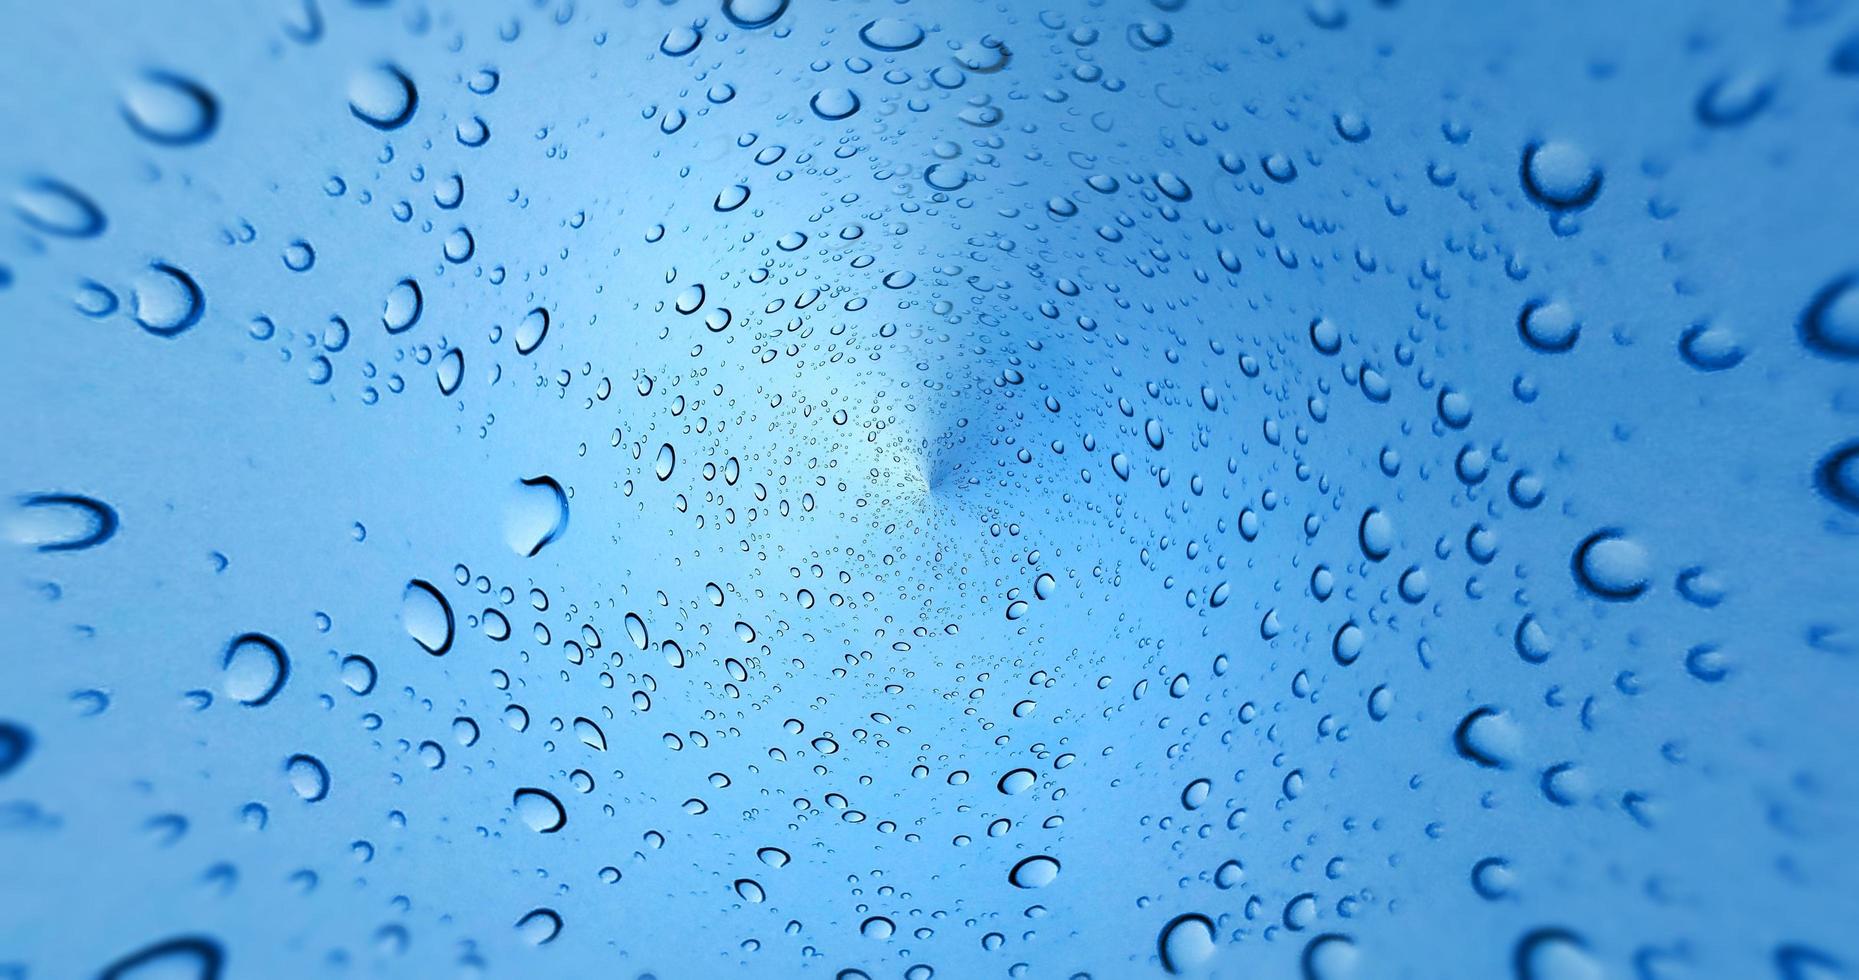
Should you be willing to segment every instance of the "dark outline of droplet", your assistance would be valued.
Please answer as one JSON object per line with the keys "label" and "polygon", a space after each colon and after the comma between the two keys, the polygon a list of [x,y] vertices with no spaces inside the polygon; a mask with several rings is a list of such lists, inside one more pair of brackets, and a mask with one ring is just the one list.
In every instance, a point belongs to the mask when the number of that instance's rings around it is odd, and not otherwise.
{"label": "dark outline of droplet", "polygon": [[1493,856],[1481,859],[1474,864],[1469,875],[1474,892],[1484,899],[1495,901],[1504,898],[1506,893],[1502,891],[1488,891],[1480,884],[1484,870],[1494,868],[1509,870],[1510,862],[1505,858]]}
{"label": "dark outline of droplet", "polygon": [[525,914],[517,920],[515,927],[520,929],[527,923],[538,918],[544,918],[554,923],[554,928],[548,936],[534,944],[538,946],[550,943],[559,937],[564,926],[564,921],[559,913],[552,909],[543,907],[539,907]]}
{"label": "dark outline of droplet", "polygon": [[220,112],[217,97],[200,83],[172,72],[157,69],[143,72],[141,78],[178,89],[196,101],[203,111],[201,122],[188,132],[173,136],[146,128],[125,103],[120,106],[120,112],[126,123],[137,135],[159,145],[170,147],[179,147],[202,142],[211,136],[217,128]]}
{"label": "dark outline of droplet", "polygon": [[835,115],[827,113],[819,108],[819,98],[825,92],[816,92],[809,100],[810,109],[817,118],[827,121],[842,121],[858,113],[862,108],[862,98],[855,92],[848,88],[844,90],[852,96],[852,108],[842,114]]}
{"label": "dark outline of droplet", "polygon": [[538,314],[542,317],[543,327],[535,342],[526,349],[521,343],[516,331],[512,331],[513,342],[519,355],[527,356],[539,348],[547,336],[551,325],[551,317],[547,309],[542,307],[537,307],[526,313],[525,318]]}
{"label": "dark outline of droplet", "polygon": [[100,235],[107,228],[107,220],[101,208],[87,195],[68,184],[53,178],[40,176],[29,179],[22,184],[23,188],[59,196],[76,205],[86,218],[80,228],[72,230],[45,223],[15,202],[13,210],[20,220],[35,230],[44,234],[73,239],[91,238]]}
{"label": "dark outline of droplet", "polygon": [[223,968],[225,957],[223,947],[216,941],[202,935],[181,935],[161,941],[115,961],[100,972],[98,980],[126,980],[138,969],[177,953],[191,953],[201,966],[198,980],[218,980]]}
{"label": "dark outline of droplet", "polygon": [[1565,353],[1573,349],[1580,336],[1581,326],[1578,320],[1566,341],[1559,343],[1542,343],[1532,337],[1526,325],[1530,314],[1551,304],[1549,300],[1533,299],[1526,302],[1520,309],[1517,319],[1518,334],[1528,348],[1543,353]]}
{"label": "dark outline of droplet", "polygon": [[740,18],[734,13],[728,0],[724,0],[722,11],[726,19],[739,28],[750,30],[757,29],[771,25],[787,12],[789,5],[788,0],[782,0],[774,14],[768,17],[756,21]]}
{"label": "dark outline of droplet", "polygon": [[1583,540],[1574,551],[1571,561],[1571,569],[1578,585],[1591,594],[1608,601],[1623,602],[1635,600],[1646,594],[1651,588],[1650,579],[1639,583],[1635,587],[1623,590],[1605,587],[1594,581],[1584,570],[1585,559],[1592,548],[1604,541],[1617,540],[1626,541],[1626,535],[1620,528],[1609,527],[1595,531]]}
{"label": "dark outline of droplet", "polygon": [[1485,753],[1472,744],[1470,738],[1472,726],[1481,719],[1499,717],[1501,712],[1493,706],[1485,705],[1475,709],[1467,714],[1455,728],[1452,739],[1455,750],[1458,755],[1482,768],[1500,770],[1506,769],[1510,766],[1505,760]]}
{"label": "dark outline of droplet", "polygon": [[236,637],[228,643],[223,655],[221,669],[230,669],[236,650],[248,643],[255,643],[270,653],[277,667],[277,677],[270,687],[259,696],[252,699],[234,699],[248,707],[258,707],[266,705],[283,689],[291,671],[289,658],[279,642],[271,637],[257,632],[247,632]]}
{"label": "dark outline of droplet", "polygon": [[1727,74],[1715,78],[1702,89],[1694,102],[1694,114],[1700,124],[1711,129],[1726,129],[1741,126],[1763,112],[1773,100],[1775,93],[1775,86],[1772,80],[1766,78],[1761,84],[1760,91],[1748,104],[1733,112],[1720,114],[1712,108],[1712,96],[1719,92],[1734,79],[1732,75]]}
{"label": "dark outline of droplet", "polygon": [[1530,959],[1538,947],[1553,941],[1561,941],[1585,952],[1589,949],[1587,942],[1579,935],[1571,930],[1561,927],[1542,927],[1529,932],[1519,939],[1514,949],[1512,960],[1513,969],[1518,980],[1532,980],[1534,972],[1530,965]]}
{"label": "dark outline of droplet", "polygon": [[1817,490],[1830,501],[1849,511],[1859,513],[1859,494],[1841,485],[1840,471],[1848,465],[1859,461],[1859,439],[1854,439],[1837,446],[1821,458],[1814,471],[1814,482]]}
{"label": "dark outline of droplet", "polygon": [[151,269],[173,278],[179,282],[188,295],[189,313],[174,325],[165,327],[153,327],[138,316],[131,316],[142,329],[153,335],[165,338],[172,338],[195,326],[204,316],[204,292],[191,275],[169,263],[156,261],[150,264]]}
{"label": "dark outline of droplet", "polygon": [[916,37],[908,44],[897,46],[884,45],[871,40],[867,32],[881,20],[887,18],[875,18],[862,25],[858,32],[859,40],[874,50],[890,53],[909,50],[921,45],[926,38],[926,34],[921,25],[912,22],[910,26],[917,27]]}
{"label": "dark outline of droplet", "polygon": [[1539,206],[1551,212],[1570,212],[1582,210],[1591,205],[1597,198],[1602,189],[1605,174],[1598,168],[1593,168],[1591,180],[1580,193],[1566,200],[1552,198],[1535,181],[1530,172],[1530,165],[1536,155],[1544,146],[1546,142],[1538,140],[1527,143],[1520,157],[1519,178],[1526,195]]}
{"label": "dark outline of droplet", "polygon": [[1316,958],[1318,950],[1336,943],[1341,943],[1351,948],[1355,948],[1356,944],[1353,938],[1345,934],[1332,932],[1320,934],[1307,943],[1300,957],[1300,966],[1304,980],[1322,980],[1316,969]]}
{"label": "dark outline of droplet", "polygon": [[394,64],[383,62],[376,66],[377,70],[388,72],[401,87],[406,98],[406,107],[398,114],[385,121],[380,121],[366,114],[350,99],[349,106],[353,117],[380,131],[391,131],[402,127],[410,121],[418,109],[419,97],[415,83],[404,71]]}
{"label": "dark outline of droplet", "polygon": [[1803,344],[1815,353],[1836,360],[1859,360],[1859,346],[1847,346],[1836,343],[1827,337],[1822,328],[1821,321],[1835,301],[1847,291],[1859,285],[1859,273],[1847,273],[1818,290],[1800,315],[1796,325]]}
{"label": "dark outline of droplet", "polygon": [[348,655],[343,658],[339,665],[339,675],[342,668],[353,662],[359,662],[367,667],[369,682],[365,689],[357,691],[345,681],[344,685],[356,696],[366,696],[372,693],[379,681],[378,670],[370,659],[361,655]]}
{"label": "dark outline of droplet", "polygon": [[410,287],[415,299],[414,312],[403,327],[395,328],[387,322],[385,310],[382,316],[382,321],[384,328],[390,335],[396,335],[410,330],[418,324],[423,315],[423,291],[416,279],[409,277],[398,280],[394,288],[405,286]]}
{"label": "dark outline of droplet", "polygon": [[1784,980],[1805,980],[1809,975],[1803,972],[1803,967],[1814,967],[1822,970],[1845,971],[1844,962],[1822,951],[1797,943],[1785,943],[1776,947],[1774,954],[1774,964]]}
{"label": "dark outline of droplet", "polygon": [[331,788],[331,781],[328,768],[319,758],[303,753],[296,753],[287,758],[284,767],[284,771],[288,777],[293,767],[300,763],[306,763],[312,767],[320,777],[320,788],[316,795],[309,797],[298,796],[306,803],[319,802],[327,798]]}
{"label": "dark outline of droplet", "polygon": [[[520,811],[520,801],[525,794],[540,796],[552,804],[560,818],[554,825],[534,831],[543,834],[551,834],[559,832],[566,825],[568,818],[565,808],[558,797],[549,791],[533,787],[522,787],[513,793],[512,806]],[[523,823],[527,827],[527,820]]]}
{"label": "dark outline of droplet", "polygon": [[551,528],[525,556],[533,558],[547,545],[558,539],[565,531],[569,522],[569,513],[566,502],[566,493],[560,483],[547,474],[531,478],[521,478],[520,483],[526,487],[545,487],[553,492],[558,514],[557,521]]}
{"label": "dark outline of droplet", "polygon": [[88,513],[93,518],[95,527],[88,536],[72,540],[36,545],[34,550],[41,553],[52,553],[82,550],[104,543],[116,533],[120,525],[115,509],[98,500],[76,494],[44,493],[25,496],[19,500],[19,507],[63,506],[76,507]]}
{"label": "dark outline of droplet", "polygon": [[464,376],[464,368],[462,348],[454,347],[440,355],[440,360],[453,359],[458,363],[458,377],[448,390],[440,375],[436,372],[436,380],[442,395],[449,396],[453,394],[461,387]]}
{"label": "dark outline of droplet", "polygon": [[1378,551],[1367,542],[1367,527],[1371,518],[1382,513],[1379,507],[1370,507],[1364,514],[1358,526],[1358,545],[1364,557],[1374,562],[1382,562],[1391,555],[1393,548],[1391,544],[1386,550]]}
{"label": "dark outline of droplet", "polygon": [[416,644],[433,656],[443,656],[449,651],[453,643],[455,628],[455,621],[453,612],[449,602],[439,590],[429,582],[423,579],[410,579],[407,585],[408,589],[419,588],[437,601],[445,615],[446,625],[446,635],[444,643],[436,650],[429,649],[424,642],[414,637]]}
{"label": "dark outline of droplet", "polygon": [[1036,863],[1044,864],[1048,862],[1054,866],[1054,877],[1062,870],[1062,865],[1057,859],[1047,855],[1033,855],[1019,861],[1009,871],[1008,880],[1014,887],[1026,890],[1031,890],[1044,887],[1044,885],[1020,884],[1019,879],[1020,871]]}
{"label": "dark outline of droplet", "polygon": [[16,722],[0,720],[0,778],[3,778],[22,764],[31,752],[35,740],[31,731]]}
{"label": "dark outline of droplet", "polygon": [[1539,788],[1545,798],[1554,804],[1563,807],[1571,807],[1577,803],[1574,799],[1563,795],[1554,788],[1554,781],[1557,776],[1575,769],[1575,764],[1571,762],[1561,762],[1544,769],[1539,781]]}
{"label": "dark outline of droplet", "polygon": [[1219,935],[1218,930],[1213,921],[1206,915],[1194,912],[1178,915],[1165,924],[1158,934],[1157,941],[1158,955],[1165,971],[1171,975],[1181,975],[1181,968],[1171,961],[1167,948],[1167,940],[1176,928],[1189,921],[1197,920],[1206,926],[1209,934],[1217,944]]}

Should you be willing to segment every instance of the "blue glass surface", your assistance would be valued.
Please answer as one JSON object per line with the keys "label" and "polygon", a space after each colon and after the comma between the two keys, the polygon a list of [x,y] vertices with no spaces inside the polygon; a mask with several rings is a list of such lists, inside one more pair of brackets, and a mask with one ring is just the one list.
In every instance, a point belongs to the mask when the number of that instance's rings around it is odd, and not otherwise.
{"label": "blue glass surface", "polygon": [[11,3],[0,20],[0,977],[816,977],[840,980],[1197,977],[1832,980],[1859,968],[1859,267],[1859,10],[1837,0],[1731,2],[608,0]]}

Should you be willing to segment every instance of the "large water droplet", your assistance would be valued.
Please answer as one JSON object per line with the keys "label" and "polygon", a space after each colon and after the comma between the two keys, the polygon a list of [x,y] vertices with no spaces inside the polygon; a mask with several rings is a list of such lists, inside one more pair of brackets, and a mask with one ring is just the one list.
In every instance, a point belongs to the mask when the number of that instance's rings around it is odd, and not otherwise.
{"label": "large water droplet", "polygon": [[409,582],[404,590],[400,614],[403,628],[425,651],[434,656],[444,655],[452,646],[455,623],[451,606],[438,589],[426,580],[414,579]]}
{"label": "large water droplet", "polygon": [[273,638],[257,633],[247,633],[234,638],[227,646],[222,656],[223,688],[226,695],[247,706],[254,707],[267,704],[281,691],[289,677],[291,663],[282,646]]}
{"label": "large water droplet", "polygon": [[121,104],[123,118],[138,135],[156,144],[175,147],[201,142],[214,133],[219,117],[219,103],[215,96],[200,83],[174,72],[155,70],[144,73],[126,87]]}

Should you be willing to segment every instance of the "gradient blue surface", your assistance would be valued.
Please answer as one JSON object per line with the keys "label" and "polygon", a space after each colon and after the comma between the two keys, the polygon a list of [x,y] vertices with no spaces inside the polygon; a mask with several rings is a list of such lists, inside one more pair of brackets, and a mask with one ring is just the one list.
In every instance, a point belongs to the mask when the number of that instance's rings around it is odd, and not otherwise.
{"label": "gradient blue surface", "polygon": [[482,976],[934,978],[1839,978],[1859,975],[1859,394],[1859,11],[1842,2],[1169,1],[212,2],[12,4],[0,39],[0,795],[0,978]]}

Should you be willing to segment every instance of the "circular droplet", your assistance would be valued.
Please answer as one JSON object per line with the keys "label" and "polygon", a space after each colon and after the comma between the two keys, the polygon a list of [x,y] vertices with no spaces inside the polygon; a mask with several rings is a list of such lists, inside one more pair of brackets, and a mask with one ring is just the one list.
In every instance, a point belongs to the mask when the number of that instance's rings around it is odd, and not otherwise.
{"label": "circular droplet", "polygon": [[872,916],[863,921],[860,926],[860,933],[867,938],[880,941],[888,941],[895,933],[896,926],[892,919],[882,916]]}
{"label": "circular droplet", "polygon": [[1519,940],[1513,955],[1513,965],[1517,980],[1601,980],[1607,974],[1589,952],[1586,942],[1569,930],[1557,928],[1544,928],[1532,931]]}
{"label": "circular droplet", "polygon": [[844,119],[856,113],[862,104],[858,94],[847,88],[835,87],[821,90],[811,97],[810,106],[815,115],[824,120],[833,121]]}
{"label": "circular droplet", "polygon": [[1215,924],[1206,916],[1198,913],[1186,913],[1173,918],[1161,930],[1158,937],[1158,953],[1165,971],[1172,975],[1181,975],[1210,961],[1217,952]]}
{"label": "circular droplet", "polygon": [[1601,189],[1603,177],[1600,167],[1587,152],[1572,142],[1560,140],[1530,143],[1523,151],[1520,174],[1525,191],[1539,205],[1552,210],[1571,210],[1585,207],[1595,200]]}
{"label": "circular droplet", "polygon": [[199,322],[204,312],[204,295],[197,283],[189,274],[167,263],[155,262],[137,279],[132,289],[131,300],[133,316],[143,329],[157,336],[172,337],[184,332]]}
{"label": "circular droplet", "polygon": [[1578,584],[1598,597],[1612,601],[1625,601],[1638,598],[1648,590],[1651,580],[1651,559],[1645,548],[1616,529],[1602,529],[1585,538],[1574,552],[1572,567]]}
{"label": "circular droplet", "polygon": [[405,332],[417,324],[423,312],[423,293],[418,282],[412,278],[406,278],[399,281],[389,292],[385,302],[382,317],[383,324],[388,333],[395,334]]}
{"label": "circular droplet", "polygon": [[289,677],[290,665],[288,657],[279,643],[271,637],[257,633],[246,633],[237,637],[229,643],[222,656],[223,688],[226,695],[249,707],[261,706],[270,702],[282,689]]}
{"label": "circular droplet", "polygon": [[383,63],[372,68],[357,72],[351,77],[348,87],[349,106],[352,115],[375,129],[388,131],[400,128],[410,121],[418,107],[418,91],[411,78],[395,64]]}
{"label": "circular droplet", "polygon": [[1528,303],[1521,309],[1518,319],[1519,334],[1528,346],[1541,353],[1561,353],[1571,350],[1579,337],[1581,325],[1570,305],[1564,302],[1536,300]]}
{"label": "circular droplet", "polygon": [[524,788],[516,791],[513,796],[513,804],[521,821],[531,829],[539,833],[555,833],[562,829],[567,819],[565,809],[555,796],[547,791],[535,788]]}
{"label": "circular droplet", "polygon": [[317,802],[326,798],[330,789],[330,774],[325,765],[315,757],[301,753],[290,756],[285,762],[285,773],[292,790],[305,802]]}

